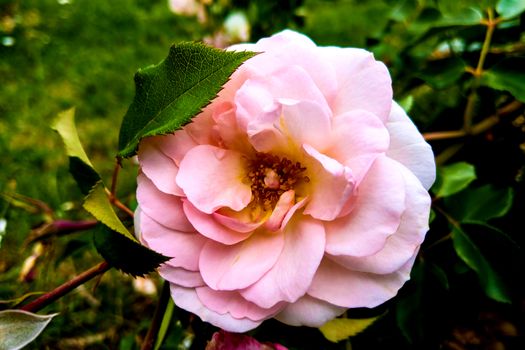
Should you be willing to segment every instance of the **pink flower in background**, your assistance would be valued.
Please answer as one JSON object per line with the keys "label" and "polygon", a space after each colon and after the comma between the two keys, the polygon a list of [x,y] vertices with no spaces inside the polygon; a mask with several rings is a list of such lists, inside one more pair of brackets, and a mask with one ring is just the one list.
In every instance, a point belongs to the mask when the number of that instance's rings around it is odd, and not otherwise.
{"label": "pink flower in background", "polygon": [[261,344],[255,339],[249,336],[235,333],[230,333],[222,330],[214,333],[211,340],[208,343],[205,350],[275,350],[287,350],[287,348],[279,344],[265,343]]}
{"label": "pink flower in background", "polygon": [[244,332],[273,317],[289,325],[319,326],[350,308],[376,306],[393,297],[408,279],[415,257],[428,229],[430,198],[427,191],[434,181],[435,167],[432,151],[403,110],[392,99],[391,81],[387,68],[362,49],[317,46],[307,37],[292,31],[285,31],[253,44],[237,45],[229,49],[261,52],[238,69],[216,99],[186,127],[170,135],[147,138],[140,143],[138,155],[141,170],[138,178],[136,228],[144,244],[172,258],[158,270],[161,276],[170,282],[172,297],[178,306],[221,328],[234,332]]}

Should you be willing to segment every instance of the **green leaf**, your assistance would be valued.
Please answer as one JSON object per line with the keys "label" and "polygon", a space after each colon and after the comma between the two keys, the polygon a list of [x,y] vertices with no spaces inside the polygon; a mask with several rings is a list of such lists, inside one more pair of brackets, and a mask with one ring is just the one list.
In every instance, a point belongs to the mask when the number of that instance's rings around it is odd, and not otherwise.
{"label": "green leaf", "polygon": [[41,333],[56,314],[44,315],[39,315],[21,310],[7,310],[3,311],[0,311],[0,349],[11,350],[16,350],[21,349],[31,342]]}
{"label": "green leaf", "polygon": [[481,284],[486,294],[497,301],[510,303],[511,301],[508,289],[498,273],[484,255],[480,249],[464,231],[461,227],[453,226],[452,229],[452,237],[455,250],[459,257],[472,269],[477,273]]}
{"label": "green leaf", "polygon": [[525,70],[522,68],[525,67],[525,57],[509,57],[496,64],[490,69],[484,72],[481,78],[481,84],[485,85],[497,90],[509,91],[515,98],[525,103]]}
{"label": "green leaf", "polygon": [[465,72],[466,63],[460,58],[454,57],[454,58],[439,60],[430,62],[428,67],[416,75],[436,89],[443,89],[455,83]]}
{"label": "green leaf", "polygon": [[446,166],[438,167],[437,178],[432,190],[437,197],[446,197],[456,193],[466,188],[472,181],[476,179],[475,169],[473,165],[465,162],[459,162]]}
{"label": "green leaf", "polygon": [[246,60],[254,56],[253,52],[241,52],[225,51],[213,48],[197,43],[182,43],[171,47],[168,57],[160,63],[140,70],[135,74],[136,93],[134,99],[125,115],[120,129],[119,142],[119,155],[125,157],[135,154],[140,139],[144,137],[170,133],[180,128],[187,123],[207,105],[217,94],[233,72]]}
{"label": "green leaf", "polygon": [[69,156],[69,171],[72,175],[77,183],[78,186],[83,195],[87,195],[91,190],[101,179],[99,175],[93,168],[79,158],[79,157]]}
{"label": "green leaf", "polygon": [[525,9],[525,0],[499,0],[496,6],[496,10],[500,16],[508,19],[517,16],[522,13]]}
{"label": "green leaf", "polygon": [[104,225],[100,225],[95,229],[94,236],[94,242],[98,252],[109,264],[118,269],[133,276],[143,276],[153,271],[170,258],[156,252],[110,229]]}
{"label": "green leaf", "polygon": [[131,234],[118,217],[109,201],[104,184],[100,180],[85,198],[83,205],[84,209],[93,215],[98,220],[111,229],[123,235],[132,241],[136,241],[136,238]]}
{"label": "green leaf", "polygon": [[174,312],[175,306],[173,299],[170,298],[168,301],[168,304],[164,313],[158,333],[154,348],[154,350],[159,350],[162,345],[168,331],[172,318]]}
{"label": "green leaf", "polygon": [[451,215],[457,220],[462,222],[467,221],[485,221],[504,216],[511,208],[513,203],[514,193],[512,188],[497,189],[490,185],[485,185],[478,188],[470,188],[445,199],[445,203]]}
{"label": "green leaf", "polygon": [[323,335],[330,341],[335,343],[348,338],[356,335],[360,333],[370,326],[378,319],[382,316],[381,315],[375,317],[363,319],[356,319],[338,318],[331,320],[327,322],[319,328]]}

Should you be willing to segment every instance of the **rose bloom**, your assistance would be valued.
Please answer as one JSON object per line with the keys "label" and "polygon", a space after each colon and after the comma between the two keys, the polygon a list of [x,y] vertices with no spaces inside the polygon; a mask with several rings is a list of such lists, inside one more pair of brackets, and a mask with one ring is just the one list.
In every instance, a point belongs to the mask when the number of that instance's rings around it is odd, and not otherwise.
{"label": "rose bloom", "polygon": [[387,68],[364,49],[316,46],[309,38],[292,31],[285,31],[255,43],[234,46],[229,49],[262,52],[245,62],[232,76],[217,98],[186,126],[172,134],[142,139],[138,152],[140,171],[138,177],[136,225],[144,245],[173,258],[159,268],[160,275],[170,283],[172,297],[176,305],[225,330],[242,333],[255,327],[272,317],[289,325],[320,326],[349,308],[374,307],[392,298],[409,278],[411,268],[428,228],[430,201],[428,190],[435,178],[435,165],[432,150],[399,105],[392,100],[391,80]]}

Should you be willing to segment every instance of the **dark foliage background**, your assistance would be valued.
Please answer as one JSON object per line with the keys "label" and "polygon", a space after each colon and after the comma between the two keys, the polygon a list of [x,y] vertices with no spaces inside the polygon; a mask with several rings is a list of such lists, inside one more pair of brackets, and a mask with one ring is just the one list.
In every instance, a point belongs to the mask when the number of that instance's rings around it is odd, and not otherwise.
{"label": "dark foliage background", "polygon": [[[370,328],[346,341],[330,344],[317,329],[291,327],[269,320],[251,334],[261,341],[279,342],[292,349],[524,349],[525,315],[524,264],[525,160],[525,0],[378,0],[202,1],[199,16],[175,14],[169,10],[167,1],[125,0],[0,0],[0,263],[0,309],[14,307],[26,293],[50,290],[99,261],[90,230],[66,235],[46,234],[46,225],[58,219],[86,219],[90,216],[81,209],[82,194],[72,179],[60,139],[48,126],[59,112],[75,105],[79,135],[96,169],[107,182],[111,177],[119,126],[134,93],[132,78],[137,69],[161,61],[174,41],[207,39],[211,43],[226,45],[240,38],[222,24],[231,14],[242,13],[249,23],[252,41],[289,27],[305,33],[319,44],[365,47],[387,64],[392,75],[396,100],[401,103],[435,149],[439,178],[432,190],[434,200],[431,227],[412,273],[412,278],[394,299],[376,309],[348,310],[348,318],[365,318],[382,315]],[[28,349],[138,349],[149,325],[158,297],[133,284],[133,278],[112,270],[97,281],[90,282],[45,309],[45,313],[61,312]],[[176,309],[163,349],[203,349],[215,329],[183,311]],[[119,178],[118,198],[133,208],[136,168],[128,162]],[[160,291],[161,282],[155,274],[148,279]]]}

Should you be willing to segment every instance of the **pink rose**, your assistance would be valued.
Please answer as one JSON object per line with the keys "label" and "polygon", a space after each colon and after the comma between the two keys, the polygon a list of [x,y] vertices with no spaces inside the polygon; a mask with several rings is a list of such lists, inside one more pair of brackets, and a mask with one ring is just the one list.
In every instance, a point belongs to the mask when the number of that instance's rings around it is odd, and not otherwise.
{"label": "pink rose", "polygon": [[387,68],[366,51],[352,48],[318,47],[307,37],[292,31],[285,31],[256,43],[234,46],[229,49],[263,52],[241,66],[214,101],[186,127],[170,135],[147,138],[140,143],[138,155],[141,170],[138,178],[136,226],[145,245],[172,258],[158,270],[161,276],[170,282],[172,298],[178,306],[223,329],[234,332],[244,332],[273,317],[289,325],[319,326],[350,308],[374,307],[393,297],[407,280],[416,255],[428,229],[430,198],[427,191],[435,179],[435,165],[432,151],[400,106],[392,100],[391,80]]}
{"label": "pink rose", "polygon": [[261,344],[255,339],[249,336],[235,333],[230,333],[222,330],[214,333],[211,340],[208,343],[205,350],[287,350],[287,348],[279,344],[265,343]]}

